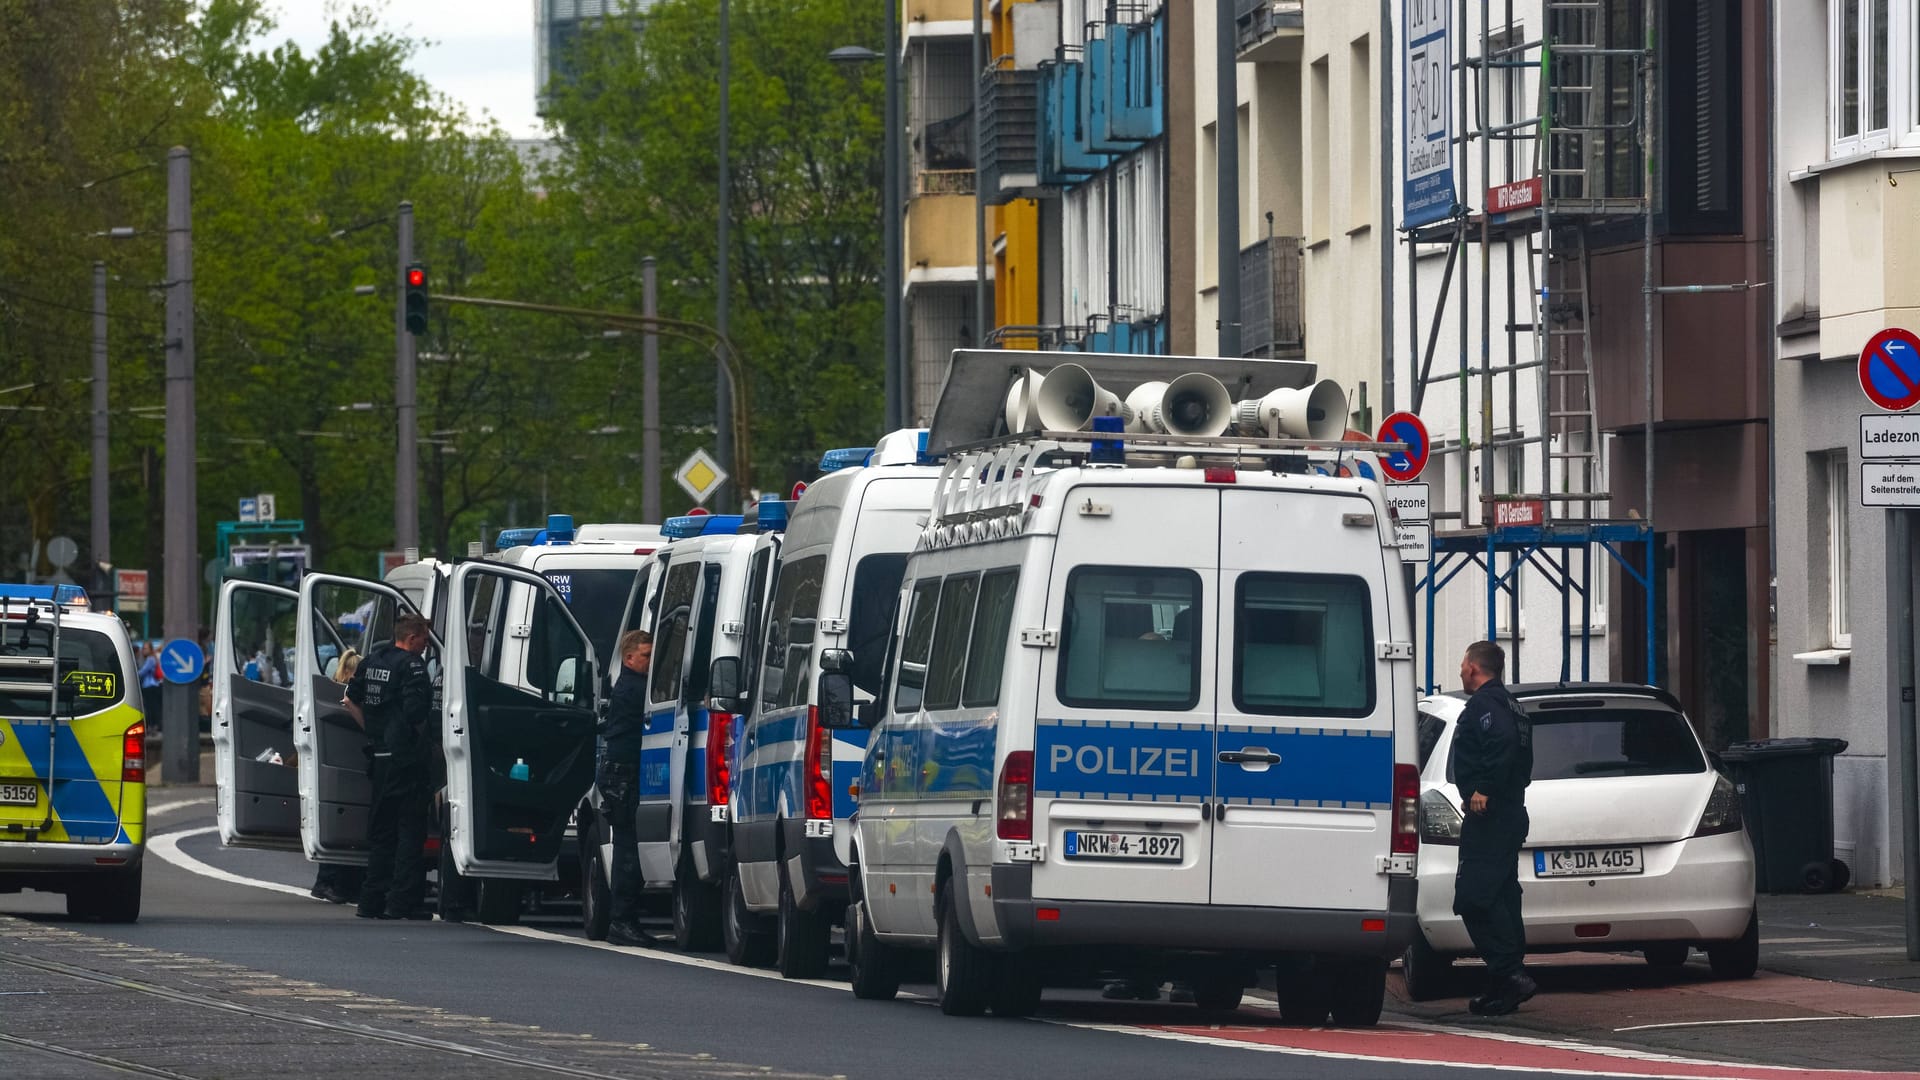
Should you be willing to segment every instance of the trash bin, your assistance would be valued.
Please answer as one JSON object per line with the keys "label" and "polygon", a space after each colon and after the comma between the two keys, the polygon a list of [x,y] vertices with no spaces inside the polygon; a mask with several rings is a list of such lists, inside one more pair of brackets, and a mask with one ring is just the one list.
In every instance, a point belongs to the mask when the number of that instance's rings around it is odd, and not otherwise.
{"label": "trash bin", "polygon": [[1730,745],[1719,755],[1742,797],[1742,813],[1756,852],[1756,889],[1769,893],[1827,892],[1843,888],[1851,870],[1834,857],[1833,758],[1849,746],[1843,739],[1798,737],[1741,742]]}

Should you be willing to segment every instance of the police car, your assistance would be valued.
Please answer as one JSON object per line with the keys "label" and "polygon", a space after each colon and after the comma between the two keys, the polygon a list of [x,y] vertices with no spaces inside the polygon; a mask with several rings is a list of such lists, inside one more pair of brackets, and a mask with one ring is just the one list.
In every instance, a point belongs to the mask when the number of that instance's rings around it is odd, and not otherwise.
{"label": "police car", "polygon": [[65,893],[69,915],[132,923],[140,915],[146,819],[145,728],[131,643],[119,618],[90,610],[85,592],[77,586],[0,584],[0,893],[29,889]]}
{"label": "police car", "polygon": [[[1417,792],[1411,609],[1380,484],[1331,474],[1349,451],[1307,437],[1326,433],[1325,416],[1252,437],[1226,436],[1230,385],[1246,399],[1310,415],[1312,364],[1276,361],[1175,359],[1203,370],[1143,388],[1153,371],[1141,357],[960,352],[935,416],[931,444],[948,455],[928,519],[904,574],[883,683],[858,718],[874,730],[860,774],[847,937],[856,995],[883,999],[897,992],[905,950],[933,950],[939,1003],[948,1014],[1027,1014],[1046,984],[1094,975],[1189,982],[1202,1010],[1233,1010],[1260,966],[1277,965],[1282,1011],[1291,1022],[1372,1025],[1380,1015],[1387,965],[1414,933]],[[1020,414],[1058,389],[1037,372],[1048,364],[1085,384],[1081,414],[1034,431]],[[1078,431],[1093,404],[1138,389],[1155,411],[1149,430]],[[846,669],[870,659],[856,654],[824,669],[820,723],[848,722]],[[1006,373],[1031,367],[1032,380],[1006,388]],[[1258,410],[1237,410],[1245,429],[1261,430]],[[1004,399],[1011,434],[991,435]]]}

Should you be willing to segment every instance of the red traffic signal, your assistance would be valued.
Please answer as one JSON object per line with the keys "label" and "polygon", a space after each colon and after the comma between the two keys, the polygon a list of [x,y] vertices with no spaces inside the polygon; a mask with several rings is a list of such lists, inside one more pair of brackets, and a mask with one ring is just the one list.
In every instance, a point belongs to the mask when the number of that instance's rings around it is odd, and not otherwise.
{"label": "red traffic signal", "polygon": [[406,267],[403,276],[404,284],[403,312],[406,329],[415,336],[425,334],[428,329],[429,288],[426,268],[422,264],[414,263]]}
{"label": "red traffic signal", "polygon": [[426,286],[426,274],[423,268],[415,266],[407,269],[407,285],[416,288]]}

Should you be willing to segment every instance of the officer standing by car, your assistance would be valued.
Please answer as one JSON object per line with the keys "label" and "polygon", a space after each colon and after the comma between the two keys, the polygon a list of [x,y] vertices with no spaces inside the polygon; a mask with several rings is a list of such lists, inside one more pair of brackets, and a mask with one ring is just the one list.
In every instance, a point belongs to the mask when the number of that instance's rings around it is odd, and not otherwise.
{"label": "officer standing by car", "polygon": [[372,796],[368,828],[369,860],[356,914],[363,918],[428,920],[433,913],[423,902],[426,884],[423,849],[428,829],[432,783],[431,755],[435,751],[433,693],[430,673],[421,655],[430,640],[428,620],[409,612],[395,619],[394,640],[364,658],[345,692],[348,707],[367,732],[373,757],[371,772]]}
{"label": "officer standing by car", "polygon": [[1517,864],[1530,827],[1524,800],[1532,769],[1531,723],[1503,682],[1505,652],[1494,642],[1480,641],[1467,646],[1460,668],[1461,685],[1472,695],[1457,722],[1451,752],[1456,782],[1464,808],[1453,911],[1460,916],[1492,979],[1487,992],[1469,1002],[1470,1011],[1480,1015],[1508,1015],[1537,992],[1536,983],[1524,973],[1525,936]]}
{"label": "officer standing by car", "polygon": [[624,634],[618,642],[621,669],[613,687],[608,715],[601,729],[606,744],[596,777],[601,813],[610,823],[612,850],[610,865],[611,910],[607,941],[619,945],[640,946],[656,944],[655,939],[637,924],[642,883],[638,854],[636,811],[642,741],[647,718],[647,687],[653,639],[647,631],[635,630]]}

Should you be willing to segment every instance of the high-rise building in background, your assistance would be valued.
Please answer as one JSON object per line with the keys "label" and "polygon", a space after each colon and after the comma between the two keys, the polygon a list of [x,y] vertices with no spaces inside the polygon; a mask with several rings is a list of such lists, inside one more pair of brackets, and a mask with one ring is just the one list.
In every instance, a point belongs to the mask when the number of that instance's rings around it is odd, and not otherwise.
{"label": "high-rise building in background", "polygon": [[535,0],[535,82],[538,111],[545,116],[550,99],[550,86],[572,81],[570,49],[581,31],[610,15],[644,13],[656,0]]}

